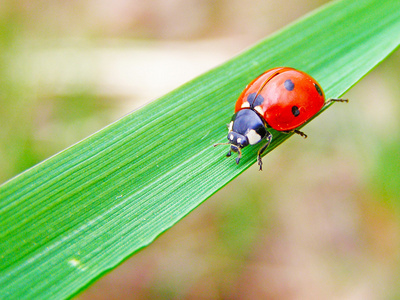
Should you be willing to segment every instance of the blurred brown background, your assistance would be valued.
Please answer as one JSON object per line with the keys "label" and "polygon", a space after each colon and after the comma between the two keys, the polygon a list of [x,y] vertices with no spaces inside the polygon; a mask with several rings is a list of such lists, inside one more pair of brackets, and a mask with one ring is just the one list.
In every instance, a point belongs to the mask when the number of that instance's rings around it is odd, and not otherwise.
{"label": "blurred brown background", "polygon": [[[303,129],[309,136],[307,141],[295,136],[264,158],[265,172],[258,172],[256,165],[235,180],[148,247],[102,278],[76,298],[81,300],[94,299],[394,299],[400,297],[399,278],[400,137],[399,133],[400,117],[400,53],[397,51],[345,95],[352,100],[349,104],[336,104]],[[255,42],[326,2],[314,0],[260,1],[230,0],[205,1],[195,0],[113,0],[48,1],[2,0],[0,9],[0,183],[94,132],[138,107],[158,97],[237,54]],[[168,70],[168,78],[160,76],[162,70]]]}

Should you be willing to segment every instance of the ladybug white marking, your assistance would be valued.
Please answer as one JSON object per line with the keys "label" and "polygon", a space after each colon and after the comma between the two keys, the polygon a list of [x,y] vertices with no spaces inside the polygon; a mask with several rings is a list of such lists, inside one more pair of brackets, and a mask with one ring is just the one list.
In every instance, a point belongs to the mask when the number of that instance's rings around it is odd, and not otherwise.
{"label": "ladybug white marking", "polygon": [[262,117],[264,114],[264,112],[261,106],[257,106],[254,108]]}
{"label": "ladybug white marking", "polygon": [[232,131],[233,127],[233,122],[232,120],[229,124],[228,129],[229,132]]}
{"label": "ladybug white marking", "polygon": [[245,101],[247,102],[243,102],[243,105],[242,103],[241,108],[250,108],[250,106],[249,102]]}
{"label": "ladybug white marking", "polygon": [[252,130],[249,131],[246,135],[247,139],[248,138],[250,145],[252,145],[256,144],[260,141],[261,141],[262,138],[261,137],[256,131],[252,129]]}
{"label": "ladybug white marking", "polygon": [[230,134],[229,137],[230,140],[233,140],[234,138],[233,134]]}

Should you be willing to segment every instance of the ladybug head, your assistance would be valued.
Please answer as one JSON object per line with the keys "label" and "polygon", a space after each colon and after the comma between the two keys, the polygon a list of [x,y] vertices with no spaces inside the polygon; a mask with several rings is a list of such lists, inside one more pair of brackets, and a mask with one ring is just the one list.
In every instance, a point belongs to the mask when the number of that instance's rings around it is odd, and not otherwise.
{"label": "ladybug head", "polygon": [[235,132],[230,131],[227,138],[228,138],[229,142],[227,143],[222,143],[214,144],[214,147],[218,145],[230,145],[230,149],[226,155],[227,157],[231,156],[232,152],[238,153],[238,157],[236,158],[236,162],[238,165],[242,155],[241,149],[246,146],[248,145],[248,141],[246,137],[242,135]]}
{"label": "ladybug head", "polygon": [[231,156],[231,151],[238,153],[238,157],[236,158],[236,162],[238,165],[242,155],[241,150],[241,149],[249,144],[247,137],[237,132],[231,131],[230,130],[227,137],[230,145],[230,149],[226,156]]}
{"label": "ladybug head", "polygon": [[229,144],[231,144],[231,150],[235,152],[238,152],[237,148],[242,148],[248,145],[249,143],[248,139],[246,136],[234,131],[230,131],[228,134],[227,139],[229,140]]}

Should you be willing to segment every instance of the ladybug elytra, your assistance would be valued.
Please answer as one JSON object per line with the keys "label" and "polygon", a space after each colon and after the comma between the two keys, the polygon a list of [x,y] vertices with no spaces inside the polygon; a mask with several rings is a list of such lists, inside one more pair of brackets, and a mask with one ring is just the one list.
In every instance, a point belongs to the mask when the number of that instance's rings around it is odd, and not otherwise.
{"label": "ladybug elytra", "polygon": [[272,141],[272,134],[267,130],[270,128],[285,133],[293,132],[300,135],[305,138],[308,137],[304,133],[296,129],[307,121],[321,110],[326,105],[331,102],[347,102],[347,99],[330,99],[326,101],[324,94],[320,86],[312,77],[305,73],[289,67],[279,67],[268,70],[252,81],[243,91],[237,101],[235,107],[235,112],[229,125],[229,130],[227,138],[229,142],[224,144],[230,145],[230,149],[226,156],[231,156],[232,151],[239,153],[236,162],[238,165],[242,155],[240,150],[248,145],[254,145],[266,139],[266,144],[259,149],[257,159],[260,170],[262,170],[262,162],[261,155]]}

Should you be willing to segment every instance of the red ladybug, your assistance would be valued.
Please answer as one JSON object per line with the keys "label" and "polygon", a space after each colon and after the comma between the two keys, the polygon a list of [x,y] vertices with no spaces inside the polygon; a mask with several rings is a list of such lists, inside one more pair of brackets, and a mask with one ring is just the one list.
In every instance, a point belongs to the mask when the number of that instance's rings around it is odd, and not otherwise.
{"label": "red ladybug", "polygon": [[286,133],[294,132],[306,138],[307,136],[302,132],[296,129],[307,121],[313,116],[320,111],[323,106],[334,101],[347,102],[347,99],[330,99],[326,102],[324,94],[320,86],[312,77],[305,73],[288,67],[278,67],[267,71],[252,81],[243,91],[237,101],[235,107],[235,112],[229,125],[228,139],[230,143],[222,143],[230,145],[230,149],[226,156],[231,156],[231,152],[239,152],[236,161],[238,165],[241,157],[241,149],[249,145],[254,145],[266,139],[266,144],[259,149],[257,159],[260,170],[262,170],[262,163],[261,156],[272,140],[272,136],[268,129],[271,128]]}

